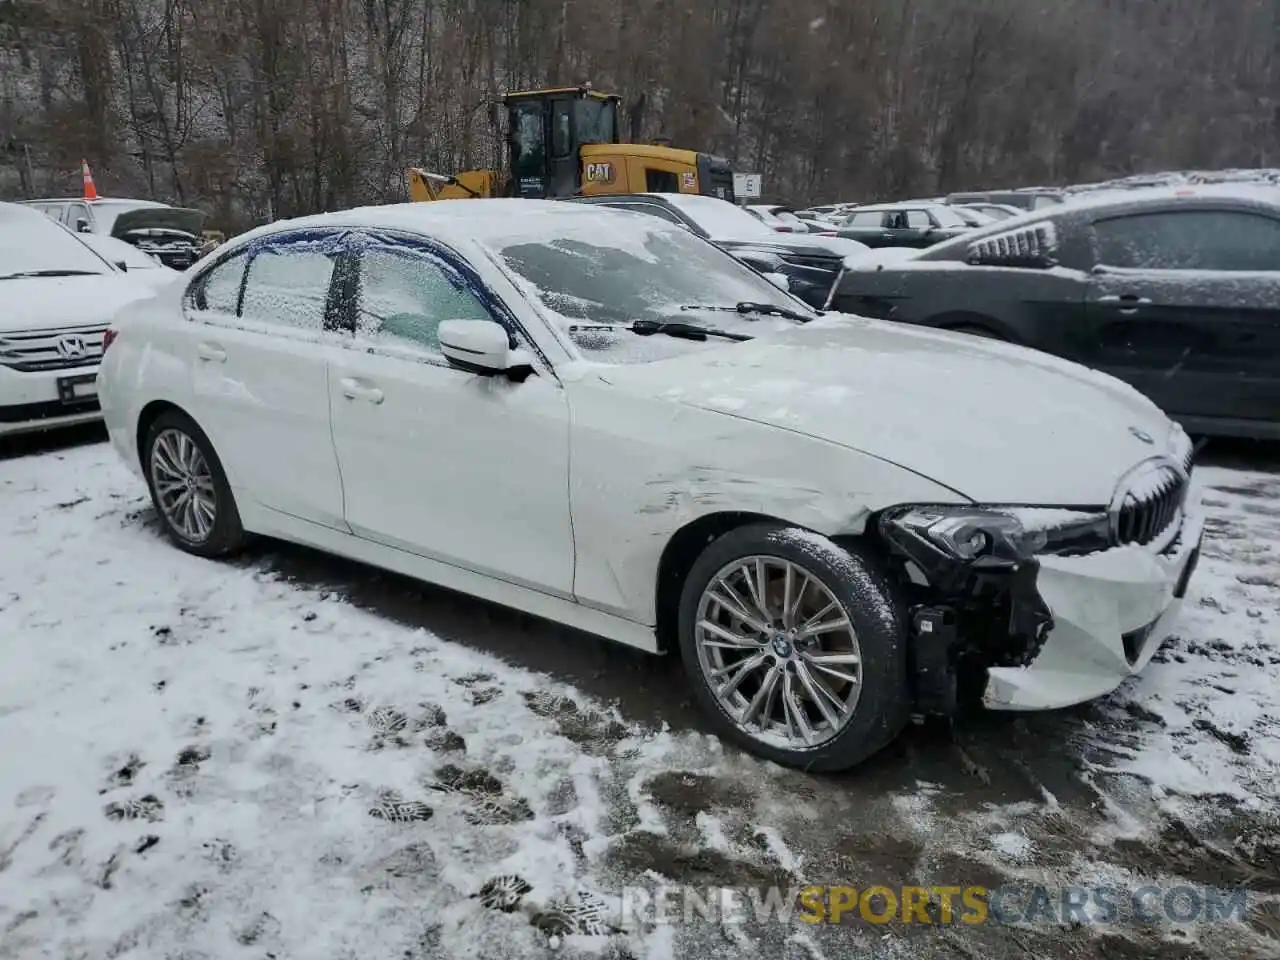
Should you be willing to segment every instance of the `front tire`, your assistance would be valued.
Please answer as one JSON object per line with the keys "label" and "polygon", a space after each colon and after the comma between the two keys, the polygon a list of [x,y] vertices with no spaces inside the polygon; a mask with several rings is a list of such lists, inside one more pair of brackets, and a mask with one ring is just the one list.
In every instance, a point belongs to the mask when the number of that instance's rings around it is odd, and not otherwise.
{"label": "front tire", "polygon": [[857,547],[845,547],[804,529],[764,523],[736,529],[709,544],[684,583],[679,613],[679,638],[682,658],[698,701],[722,735],[751,752],[787,766],[817,771],[838,771],[862,762],[895,739],[909,718],[910,700],[907,681],[905,607],[898,592],[873,555]]}
{"label": "front tire", "polygon": [[173,543],[186,552],[208,558],[224,556],[241,549],[246,539],[234,499],[221,464],[208,438],[193,420],[179,411],[171,410],[161,414],[148,428],[143,449],[142,463],[154,506],[167,535]]}

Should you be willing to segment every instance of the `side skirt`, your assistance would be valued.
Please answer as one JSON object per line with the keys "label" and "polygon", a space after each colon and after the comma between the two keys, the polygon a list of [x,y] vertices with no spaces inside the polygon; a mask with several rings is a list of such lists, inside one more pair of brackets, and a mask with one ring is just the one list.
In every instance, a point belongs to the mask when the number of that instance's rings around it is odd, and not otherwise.
{"label": "side skirt", "polygon": [[566,600],[392,547],[379,544],[336,530],[250,503],[240,495],[241,519],[246,530],[256,534],[296,543],[446,588],[655,654],[660,652],[654,628]]}

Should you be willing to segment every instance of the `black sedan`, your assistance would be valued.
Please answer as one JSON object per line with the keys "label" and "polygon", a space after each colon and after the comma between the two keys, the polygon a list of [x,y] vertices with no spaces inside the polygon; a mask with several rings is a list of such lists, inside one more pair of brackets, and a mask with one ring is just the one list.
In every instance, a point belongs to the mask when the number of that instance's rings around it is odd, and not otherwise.
{"label": "black sedan", "polygon": [[970,224],[946,204],[923,202],[870,205],[853,210],[848,218],[836,229],[822,234],[854,240],[872,248],[893,247],[925,248],[952,238],[970,229]]}
{"label": "black sedan", "polygon": [[825,307],[846,255],[866,254],[866,246],[845,240],[775,232],[736,205],[718,198],[689,194],[667,194],[648,193],[574,197],[566,201],[601,205],[642,213],[672,222],[709,241],[761,273],[786,275],[790,292],[818,309]]}
{"label": "black sedan", "polygon": [[845,273],[831,306],[838,311],[961,331],[1025,345],[1105,371],[1136,387],[1195,434],[1280,439],[1280,193],[1206,187],[1197,189],[1163,190],[1056,206],[1004,223],[994,224],[925,251],[906,251]]}

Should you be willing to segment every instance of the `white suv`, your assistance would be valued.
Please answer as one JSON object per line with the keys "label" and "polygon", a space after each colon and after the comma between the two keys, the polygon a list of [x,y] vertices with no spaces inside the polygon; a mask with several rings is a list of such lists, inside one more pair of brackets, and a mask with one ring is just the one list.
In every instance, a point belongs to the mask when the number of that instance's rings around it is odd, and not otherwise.
{"label": "white suv", "polygon": [[108,320],[121,306],[152,293],[152,287],[114,266],[79,240],[75,234],[33,208],[0,202],[0,344],[0,436],[70,425],[100,419],[96,380]]}

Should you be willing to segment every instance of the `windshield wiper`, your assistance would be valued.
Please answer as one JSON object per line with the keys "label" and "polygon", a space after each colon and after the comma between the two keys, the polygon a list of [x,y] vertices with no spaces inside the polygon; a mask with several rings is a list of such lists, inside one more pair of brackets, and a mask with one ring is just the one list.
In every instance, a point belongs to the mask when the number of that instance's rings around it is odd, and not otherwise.
{"label": "windshield wiper", "polygon": [[709,337],[717,337],[744,343],[754,338],[750,335],[737,333],[685,323],[645,320],[636,320],[626,328],[637,334],[644,335],[663,334],[677,338],[700,341],[704,341]]}
{"label": "windshield wiper", "polygon": [[734,312],[741,314],[756,314],[781,317],[803,323],[810,322],[814,317],[783,307],[760,302],[742,301],[732,306],[718,305],[685,305],[680,308],[684,311],[711,311]]}
{"label": "windshield wiper", "polygon": [[687,323],[649,320],[636,320],[628,324],[615,325],[611,324],[575,323],[568,328],[569,332],[610,331],[624,330],[643,336],[662,334],[676,338],[697,341],[705,341],[711,336],[739,342],[744,342],[754,339],[751,335],[736,333]]}
{"label": "windshield wiper", "polygon": [[23,271],[4,275],[0,275],[0,280],[41,277],[59,277],[89,275],[98,275],[91,271],[58,269]]}

